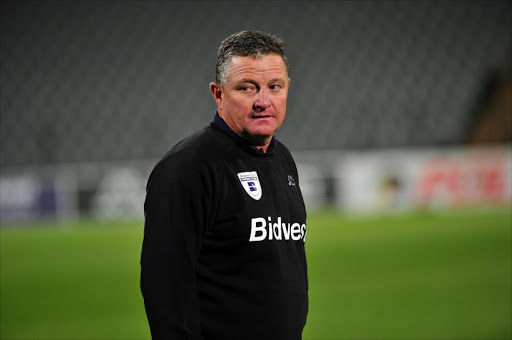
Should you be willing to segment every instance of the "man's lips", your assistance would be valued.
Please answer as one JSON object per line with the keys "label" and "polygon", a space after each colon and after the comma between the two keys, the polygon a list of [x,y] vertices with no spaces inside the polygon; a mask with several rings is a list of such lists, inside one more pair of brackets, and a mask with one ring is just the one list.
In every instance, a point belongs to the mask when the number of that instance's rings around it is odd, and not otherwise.
{"label": "man's lips", "polygon": [[270,118],[274,118],[274,116],[270,115],[254,115],[250,118],[255,119],[259,119]]}

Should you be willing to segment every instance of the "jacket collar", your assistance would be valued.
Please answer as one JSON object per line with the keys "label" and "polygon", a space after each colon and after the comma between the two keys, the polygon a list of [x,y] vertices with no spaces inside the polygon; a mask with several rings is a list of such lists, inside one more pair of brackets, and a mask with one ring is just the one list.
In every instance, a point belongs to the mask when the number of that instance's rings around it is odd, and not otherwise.
{"label": "jacket collar", "polygon": [[[256,147],[250,144],[244,139],[234,132],[220,116],[217,111],[212,121],[213,125],[214,124],[224,131],[233,138],[247,147],[251,150],[257,153],[265,153],[262,148]],[[267,149],[267,154],[274,154],[277,148],[277,144],[274,136],[273,136],[269,145]]]}

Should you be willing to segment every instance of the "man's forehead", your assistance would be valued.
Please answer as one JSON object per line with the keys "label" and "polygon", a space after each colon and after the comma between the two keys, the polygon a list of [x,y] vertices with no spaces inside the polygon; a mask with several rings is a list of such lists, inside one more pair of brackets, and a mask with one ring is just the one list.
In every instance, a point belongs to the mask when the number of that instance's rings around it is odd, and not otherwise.
{"label": "man's forehead", "polygon": [[283,76],[287,77],[286,65],[283,59],[280,55],[276,54],[264,54],[266,55],[250,56],[232,56],[230,63],[230,76],[235,76],[239,74],[247,73],[282,73],[282,77]]}
{"label": "man's forehead", "polygon": [[241,56],[235,55],[231,57],[231,64],[237,64],[246,63],[253,64],[251,63],[271,62],[281,64],[285,69],[286,67],[285,63],[282,57],[278,54],[259,54],[257,55]]}

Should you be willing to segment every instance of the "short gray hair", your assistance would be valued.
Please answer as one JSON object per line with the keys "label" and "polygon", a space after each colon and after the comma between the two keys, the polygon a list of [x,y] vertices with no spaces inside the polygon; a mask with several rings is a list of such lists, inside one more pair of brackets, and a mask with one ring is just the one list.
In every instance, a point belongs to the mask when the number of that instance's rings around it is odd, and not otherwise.
{"label": "short gray hair", "polygon": [[223,40],[218,50],[216,63],[215,80],[223,88],[229,76],[229,65],[233,56],[248,56],[259,57],[270,54],[275,54],[281,56],[285,64],[287,74],[289,67],[283,48],[283,40],[273,35],[257,31],[243,31],[232,34]]}

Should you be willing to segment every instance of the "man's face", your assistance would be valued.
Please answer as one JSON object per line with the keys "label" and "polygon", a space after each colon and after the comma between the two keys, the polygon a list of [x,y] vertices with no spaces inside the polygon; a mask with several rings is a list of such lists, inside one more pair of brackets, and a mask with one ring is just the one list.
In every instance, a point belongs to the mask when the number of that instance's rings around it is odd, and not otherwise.
{"label": "man's face", "polygon": [[223,88],[218,83],[211,83],[210,88],[218,106],[219,114],[233,131],[256,146],[263,146],[265,150],[274,133],[281,125],[285,117],[289,80],[285,64],[281,56],[274,54],[269,54],[258,58],[235,56],[231,58],[228,78]]}

